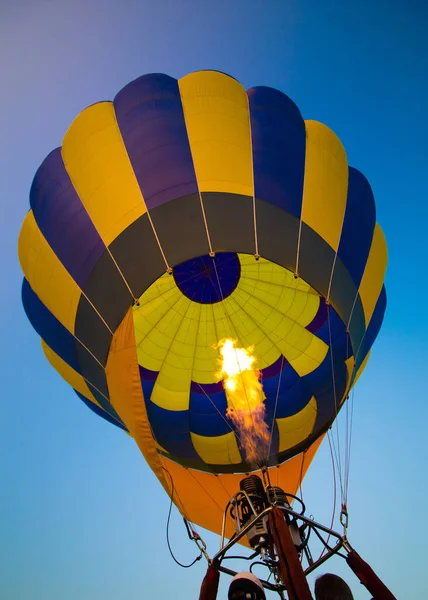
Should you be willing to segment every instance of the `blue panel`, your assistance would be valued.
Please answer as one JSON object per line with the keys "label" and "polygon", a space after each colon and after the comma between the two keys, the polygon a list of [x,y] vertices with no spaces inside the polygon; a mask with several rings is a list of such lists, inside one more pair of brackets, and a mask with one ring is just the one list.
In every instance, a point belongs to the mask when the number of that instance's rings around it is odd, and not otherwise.
{"label": "blue panel", "polygon": [[127,429],[121,421],[113,418],[103,410],[96,405],[81,394],[75,390],[74,390],[78,396],[94,413],[103,418],[110,423],[115,425],[125,431],[129,431]]}
{"label": "blue panel", "polygon": [[[269,402],[271,401],[271,397],[275,399],[278,393],[280,394],[284,393],[294,385],[300,377],[288,362],[284,361],[284,366],[282,371],[270,377],[262,377],[262,383],[264,392]],[[266,368],[261,373],[266,373]]]}
{"label": "blue panel", "polygon": [[363,341],[362,347],[358,355],[357,362],[357,368],[360,366],[373,344],[381,328],[386,308],[387,301],[385,285],[383,286],[377,302]]}
{"label": "blue panel", "polygon": [[336,416],[337,408],[336,403],[339,403],[342,398],[346,388],[347,374],[346,364],[342,363],[339,365],[335,365],[335,389],[331,386],[315,395],[317,403],[317,416],[314,428],[314,431],[324,426]]}
{"label": "blue panel", "polygon": [[298,108],[285,94],[269,87],[256,87],[248,90],[253,150],[253,163],[255,191],[256,198],[269,202],[281,208],[296,217],[300,219],[303,192],[306,140],[306,134],[305,125]]}
{"label": "blue panel", "polygon": [[117,120],[128,154],[147,206],[149,210],[171,200],[198,192],[196,179],[184,117],[177,79],[161,74],[149,74],[141,77],[128,84],[117,95],[114,101]]}
{"label": "blue panel", "polygon": [[375,204],[373,194],[369,183],[362,173],[350,166],[349,170],[347,202],[341,238],[338,250],[338,255],[343,262],[357,287],[360,284],[367,260],[371,245],[376,219]]}
{"label": "blue panel", "polygon": [[232,422],[226,415],[216,412],[209,414],[200,414],[189,410],[189,423],[190,431],[193,433],[204,436],[215,437],[227,434],[235,430]]}
{"label": "blue panel", "polygon": [[[299,412],[307,405],[311,398],[312,394],[306,387],[303,382],[299,380],[292,388],[279,395],[276,413],[276,418],[289,417]],[[273,407],[275,403],[275,397],[270,403]]]}
{"label": "blue panel", "polygon": [[325,342],[328,346],[332,345],[334,351],[340,349],[345,355],[347,351],[347,359],[352,353],[352,349],[348,334],[346,332],[346,327],[341,319],[331,305],[328,308],[330,316],[319,329],[316,334],[318,338]]}
{"label": "blue panel", "polygon": [[105,250],[105,246],[74,188],[63,163],[60,147],[49,154],[36,173],[30,192],[30,204],[40,230],[59,259],[79,286],[83,288],[97,260]]}
{"label": "blue panel", "polygon": [[315,316],[311,322],[305,328],[312,333],[318,332],[320,328],[324,325],[327,319],[328,315],[328,309],[324,297],[319,297],[320,302],[318,310]]}
{"label": "blue panel", "polygon": [[227,403],[226,394],[222,388],[221,391],[216,393],[207,394],[190,391],[190,410],[195,413],[203,415],[209,415],[215,412],[219,412],[224,415],[226,415],[227,407]]}
{"label": "blue panel", "polygon": [[200,460],[199,456],[194,449],[189,432],[189,411],[172,411],[164,409],[147,399],[145,399],[146,408],[148,417],[155,440],[166,450],[172,454],[180,458],[187,459]]}
{"label": "blue panel", "polygon": [[145,400],[150,400],[154,385],[156,381],[157,377],[159,373],[155,371],[152,371],[143,367],[139,364],[139,369],[141,382],[142,386],[143,396]]}
{"label": "blue panel", "polygon": [[30,322],[36,331],[51,349],[76,371],[80,374],[80,369],[77,358],[76,349],[76,341],[74,337],[56,318],[40,300],[34,292],[26,279],[24,278],[22,288],[22,300],[25,311]]}
{"label": "blue panel", "polygon": [[217,393],[206,394],[190,391],[189,416],[189,423],[190,431],[197,434],[205,436],[220,436],[228,433],[234,429],[233,423],[226,417],[227,407],[227,400],[224,390]]}
{"label": "blue panel", "polygon": [[235,253],[217,253],[213,258],[208,255],[202,256],[189,260],[174,267],[174,278],[177,285],[183,294],[193,301],[201,303],[213,303],[220,302],[231,294],[235,290],[240,278],[241,266],[238,257]]}

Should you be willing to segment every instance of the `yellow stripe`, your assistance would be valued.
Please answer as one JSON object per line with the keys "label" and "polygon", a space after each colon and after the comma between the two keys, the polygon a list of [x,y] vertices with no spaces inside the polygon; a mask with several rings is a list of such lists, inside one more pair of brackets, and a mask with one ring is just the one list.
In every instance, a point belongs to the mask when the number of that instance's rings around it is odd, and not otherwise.
{"label": "yellow stripe", "polygon": [[210,464],[222,464],[226,465],[233,464],[240,464],[242,460],[238,447],[234,433],[232,432],[219,436],[211,437],[199,435],[191,432],[191,437],[194,448],[204,463]]}
{"label": "yellow stripe", "polygon": [[310,401],[303,409],[293,416],[276,419],[279,433],[279,452],[282,452],[293,447],[307,439],[312,432],[315,423],[317,412],[317,405],[316,400],[313,396]]}
{"label": "yellow stripe", "polygon": [[363,361],[356,373],[354,380],[352,384],[352,388],[354,387],[362,373],[366,367],[370,356],[370,352],[372,351],[369,351]]}
{"label": "yellow stripe", "polygon": [[179,86],[193,161],[200,191],[227,192],[253,196],[254,192],[252,157],[252,147],[247,94],[241,84],[227,75],[211,71],[202,71],[187,75],[179,81]]}
{"label": "yellow stripe", "polygon": [[338,137],[326,126],[316,121],[305,121],[306,127],[306,151],[304,187],[302,209],[302,220],[321,236],[336,252],[338,248],[346,205],[348,180],[348,165],[345,151]]}
{"label": "yellow stripe", "polygon": [[91,392],[84,379],[84,378],[71,367],[60,357],[42,340],[41,341],[42,346],[45,356],[53,367],[70,386],[96,405],[102,409]]}
{"label": "yellow stripe", "polygon": [[364,312],[367,327],[370,321],[383,285],[387,262],[387,249],[385,237],[378,223],[376,223],[371,247],[362,279],[359,290]]}
{"label": "yellow stripe", "polygon": [[113,337],[107,362],[106,373],[110,399],[112,405],[136,442],[147,462],[167,492],[169,487],[165,480],[164,475],[148,420],[142,389],[135,344],[133,316],[131,307]]}
{"label": "yellow stripe", "polygon": [[74,121],[64,137],[62,149],[62,155],[66,169],[80,198],[102,239],[107,246],[129,225],[146,212],[146,207],[126,150],[116,119],[112,102],[102,102],[86,108]]}
{"label": "yellow stripe", "polygon": [[20,234],[18,245],[18,253],[22,269],[34,292],[50,311],[70,332],[74,334],[74,328],[77,309],[81,293],[80,289],[55,254],[42,234],[37,225],[31,210],[25,218]]}

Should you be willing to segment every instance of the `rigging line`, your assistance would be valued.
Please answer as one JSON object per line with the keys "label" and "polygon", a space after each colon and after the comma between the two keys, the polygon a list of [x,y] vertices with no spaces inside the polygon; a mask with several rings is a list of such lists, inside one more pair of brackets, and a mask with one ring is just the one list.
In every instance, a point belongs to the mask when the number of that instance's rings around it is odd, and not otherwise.
{"label": "rigging line", "polygon": [[[346,504],[347,489],[347,485],[346,483],[347,479],[347,475],[349,468],[349,403],[346,399],[345,416],[346,429],[345,436],[345,454],[344,477],[344,481],[345,479],[344,488],[345,493],[344,500]],[[349,344],[349,337],[346,333],[346,359],[348,358]],[[349,390],[348,395],[349,397]]]}
{"label": "rigging line", "polygon": [[72,334],[76,341],[78,341],[81,345],[94,359],[102,368],[104,371],[106,367],[106,365],[103,365],[100,361],[86,345],[74,334]]}
{"label": "rigging line", "polygon": [[331,362],[332,372],[332,378],[333,388],[335,407],[335,420],[337,440],[338,459],[339,471],[339,476],[341,481],[341,485],[342,499],[343,500],[342,470],[341,459],[340,441],[338,419],[337,420],[338,412],[338,408],[335,375],[333,353],[331,327],[330,312],[331,306],[327,304],[327,315],[329,335],[329,342]]}
{"label": "rigging line", "polygon": [[171,483],[171,489],[170,504],[168,514],[166,528],[166,538],[169,551],[172,557],[176,564],[183,568],[190,568],[198,561],[202,558],[202,550],[200,553],[192,562],[188,564],[184,564],[179,561],[175,556],[172,550],[169,537],[169,529],[172,510],[174,494],[174,483],[171,475],[166,468],[162,467],[165,472],[169,475]]}
{"label": "rigging line", "polygon": [[199,189],[199,184],[198,186],[198,192],[201,209],[207,238],[209,249],[210,256],[213,255],[213,251],[211,239],[208,226],[207,219],[203,202],[202,195],[202,194]]}
{"label": "rigging line", "polygon": [[351,453],[352,440],[353,426],[354,402],[355,388],[353,388],[351,394],[351,404],[350,413],[351,411],[350,420],[349,445],[348,468],[346,475],[345,486],[345,501],[347,505],[348,490],[349,484],[350,467]]}
{"label": "rigging line", "polygon": [[302,460],[300,473],[299,478],[300,498],[302,501],[303,503],[303,494],[302,487],[303,473],[304,463],[306,452],[307,451],[303,451],[302,454]]}
{"label": "rigging line", "polygon": [[171,268],[168,262],[165,254],[162,247],[158,236],[151,217],[149,212],[151,211],[147,210],[147,216],[153,231],[153,233],[166,266],[169,273],[171,272]]}
{"label": "rigging line", "polygon": [[296,259],[296,264],[294,273],[295,277],[299,277],[298,271],[299,265],[300,252],[301,240],[302,226],[303,218],[302,220],[303,208],[303,193],[302,195],[302,202],[301,213],[299,223],[299,227],[297,244]]}
{"label": "rigging line", "polygon": [[272,444],[273,432],[275,424],[276,414],[280,388],[284,363],[284,358],[282,354],[281,355],[281,367],[279,379],[278,381],[276,397],[275,401],[274,412],[272,420],[268,450],[268,458],[270,457],[271,445]]}
{"label": "rigging line", "polygon": [[201,489],[210,499],[216,507],[220,512],[222,516],[224,512],[224,510],[211,495],[207,490],[194,475],[191,469],[187,468],[186,469],[191,476]]}
{"label": "rigging line", "polygon": [[331,440],[336,464],[341,492],[342,501],[344,497],[344,490],[343,486],[342,477],[339,464],[338,454],[334,437],[332,426],[330,426],[329,432],[331,432]]}
{"label": "rigging line", "polygon": [[83,297],[86,299],[105,326],[112,335],[114,335],[114,333],[109,326],[103,317],[100,313],[97,308],[83,290],[80,290]]}
{"label": "rigging line", "polygon": [[134,302],[138,302],[138,299],[134,294],[123,273],[118,264],[111,251],[109,247],[105,246],[114,264],[130,294]]}
{"label": "rigging line", "polygon": [[[330,529],[333,529],[334,522],[335,518],[337,499],[337,489],[336,476],[334,459],[331,442],[330,437],[330,432],[328,432],[327,436],[329,444],[331,459],[332,463],[333,481],[333,510],[331,522]],[[322,558],[326,549],[331,536],[329,532],[326,543],[320,555],[318,560]]]}

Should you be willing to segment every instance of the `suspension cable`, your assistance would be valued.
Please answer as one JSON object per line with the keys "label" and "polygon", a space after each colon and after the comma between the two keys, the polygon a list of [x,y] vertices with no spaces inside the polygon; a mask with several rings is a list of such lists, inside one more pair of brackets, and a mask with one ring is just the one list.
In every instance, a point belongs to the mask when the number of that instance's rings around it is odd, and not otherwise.
{"label": "suspension cable", "polygon": [[171,543],[170,545],[169,530],[170,522],[172,510],[174,494],[174,482],[172,476],[166,468],[162,468],[168,475],[170,479],[171,485],[171,490],[170,503],[167,520],[166,527],[166,539],[168,548],[172,558],[176,564],[183,568],[190,568],[203,557],[203,551],[204,550],[200,549],[200,553],[192,562],[188,564],[184,564],[179,561],[175,556],[172,550]]}

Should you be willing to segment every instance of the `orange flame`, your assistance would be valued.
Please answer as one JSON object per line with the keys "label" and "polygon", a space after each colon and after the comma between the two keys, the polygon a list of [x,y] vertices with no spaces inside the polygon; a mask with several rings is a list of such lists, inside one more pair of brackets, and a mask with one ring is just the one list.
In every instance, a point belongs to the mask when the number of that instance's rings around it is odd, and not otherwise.
{"label": "orange flame", "polygon": [[227,338],[220,341],[217,345],[220,351],[219,366],[216,376],[218,381],[222,380],[228,403],[227,415],[235,425],[239,433],[240,443],[245,452],[247,461],[259,463],[267,452],[269,441],[269,432],[265,419],[265,396],[260,379],[260,371],[255,368],[256,358],[253,354],[254,347],[240,348],[236,346],[236,341]]}

